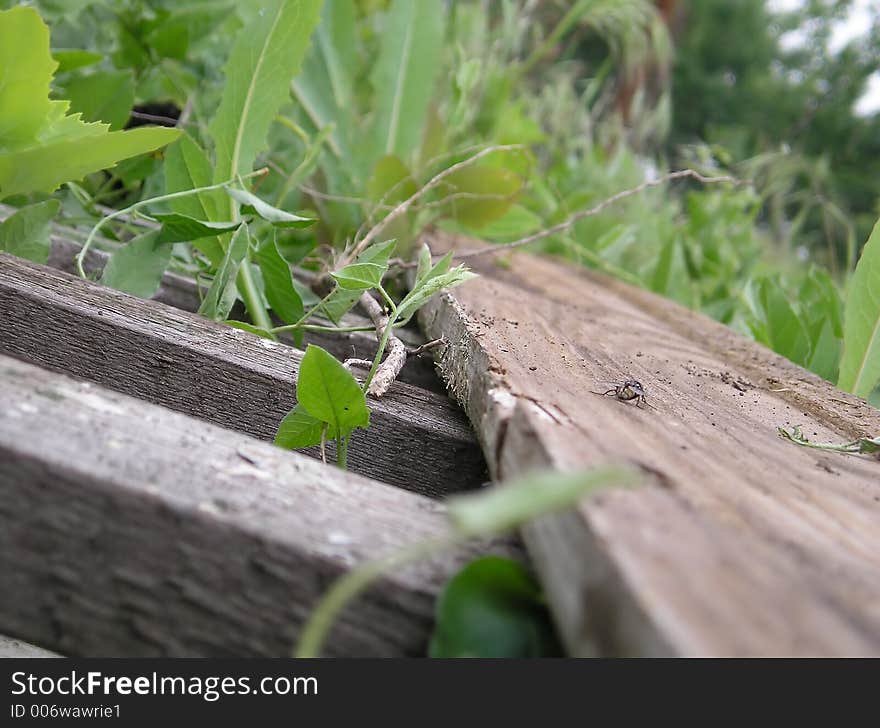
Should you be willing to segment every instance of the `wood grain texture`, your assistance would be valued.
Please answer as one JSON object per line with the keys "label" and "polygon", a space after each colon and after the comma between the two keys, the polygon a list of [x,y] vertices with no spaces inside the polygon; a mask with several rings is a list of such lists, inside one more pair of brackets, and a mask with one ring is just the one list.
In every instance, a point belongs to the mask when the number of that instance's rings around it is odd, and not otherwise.
{"label": "wood grain texture", "polygon": [[[272,439],[280,421],[295,402],[295,378],[303,352],[153,301],[145,301],[48,268],[0,253],[0,353],[81,378],[262,439]],[[436,496],[479,486],[486,478],[484,459],[465,416],[450,398],[397,382],[383,399],[370,401],[372,411],[371,428],[355,432],[349,452],[349,465],[353,471],[403,487]]]}
{"label": "wood grain texture", "polygon": [[[445,335],[450,342],[440,365],[476,428],[496,480],[541,467],[564,469],[625,461],[640,466],[646,482],[639,490],[603,494],[566,515],[542,518],[523,531],[570,651],[575,654],[798,655],[880,655],[880,461],[800,448],[777,437],[776,427],[801,425],[810,439],[840,441],[880,433],[880,412],[712,320],[651,294],[562,263],[522,254],[502,268],[485,259],[472,260],[482,277],[433,300],[421,315],[428,336]],[[609,381],[630,377],[644,383],[652,409],[601,396]],[[478,246],[438,235],[432,246],[437,253],[457,244],[468,250]]]}
{"label": "wood grain texture", "polygon": [[[0,593],[0,631],[71,656],[285,656],[294,644],[299,626],[333,579],[356,564],[447,531],[443,506],[433,500],[325,466],[314,460],[151,404],[0,356]],[[423,655],[439,588],[464,561],[488,550],[512,556],[518,553],[507,541],[477,545],[390,574],[347,609],[332,634],[327,654],[352,656]]]}

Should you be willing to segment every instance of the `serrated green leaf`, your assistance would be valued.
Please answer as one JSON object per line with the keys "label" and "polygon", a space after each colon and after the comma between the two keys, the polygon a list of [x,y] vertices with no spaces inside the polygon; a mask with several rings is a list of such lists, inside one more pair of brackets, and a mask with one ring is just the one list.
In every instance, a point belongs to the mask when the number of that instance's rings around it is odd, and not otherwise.
{"label": "serrated green leaf", "polygon": [[561,656],[563,652],[556,635],[540,588],[532,575],[518,562],[490,555],[471,562],[456,574],[444,587],[437,604],[435,630],[430,643],[429,656],[435,658],[525,658]]}
{"label": "serrated green leaf", "polygon": [[293,285],[291,272],[288,263],[280,256],[273,234],[258,248],[256,259],[262,274],[266,297],[273,311],[287,324],[292,324],[298,321],[304,314],[303,302]]}
{"label": "serrated green leaf", "polygon": [[382,36],[379,58],[374,68],[372,79],[376,92],[375,113],[373,127],[374,159],[384,154],[392,154],[406,160],[419,146],[437,74],[442,65],[442,44],[445,22],[445,6],[441,3],[406,0],[393,0],[386,16],[386,27]]}
{"label": "serrated green leaf", "polygon": [[[320,0],[268,0],[251,23],[239,31],[225,67],[225,82],[223,95],[217,112],[209,127],[214,143],[216,154],[214,181],[218,183],[251,172],[256,156],[265,146],[268,129],[274,117],[289,97],[288,84],[296,74],[308,46],[310,36],[318,20]],[[234,203],[231,199],[228,210],[234,210]]]}
{"label": "serrated green leaf", "polygon": [[845,307],[843,349],[838,386],[861,397],[868,397],[880,379],[880,221],[878,221],[862,251],[847,292]]}
{"label": "serrated green leaf", "polygon": [[173,246],[160,242],[160,231],[154,230],[139,236],[112,253],[104,269],[100,280],[102,284],[142,298],[150,298],[157,292],[163,275],[169,264]]}
{"label": "serrated green leaf", "polygon": [[279,209],[263,201],[255,195],[241,189],[226,188],[226,192],[241,205],[241,213],[256,215],[269,222],[274,226],[280,228],[304,228],[312,226],[318,221],[314,218],[302,217]]}
{"label": "serrated green leaf", "polygon": [[0,223],[0,249],[13,255],[43,264],[47,262],[50,250],[50,223],[60,208],[60,202],[53,199],[21,208]]}
{"label": "serrated green leaf", "polygon": [[297,380],[297,401],[308,414],[328,424],[328,438],[333,439],[345,437],[358,427],[365,428],[369,426],[369,410],[366,405],[365,395],[351,373],[334,357],[320,347],[309,345],[303,358]]}
{"label": "serrated green leaf", "polygon": [[196,219],[179,213],[156,213],[151,216],[162,225],[159,239],[160,243],[185,242],[232,232],[238,229],[242,222],[214,222]]}
{"label": "serrated green leaf", "polygon": [[33,8],[20,7],[0,13],[0,199],[13,195],[52,191],[63,182],[77,180],[89,173],[110,167],[123,159],[154,150],[177,139],[179,130],[147,127],[125,131],[109,132],[107,124],[83,122],[79,115],[67,115],[68,101],[49,100],[49,86],[56,63],[50,55],[48,29]]}
{"label": "serrated green leaf", "polygon": [[236,284],[236,276],[241,265],[246,256],[249,245],[249,235],[247,225],[241,225],[233,236],[211,285],[199,309],[200,315],[216,320],[225,320],[235,301],[237,293]]}
{"label": "serrated green leaf", "polygon": [[81,113],[83,120],[87,122],[106,122],[113,131],[124,128],[130,116],[135,99],[135,87],[133,74],[130,70],[98,71],[88,75],[82,75],[69,79],[61,88],[61,95],[70,101],[70,113]]}
{"label": "serrated green leaf", "polygon": [[25,194],[37,191],[49,193],[65,182],[77,180],[94,171],[110,168],[120,160],[160,148],[175,140],[181,133],[175,129],[152,127],[141,127],[135,129],[105,133],[66,141],[58,140],[52,143],[5,154],[0,153],[0,199],[17,194]]}
{"label": "serrated green leaf", "polygon": [[301,449],[320,444],[322,439],[322,433],[325,423],[307,413],[300,403],[284,417],[280,424],[274,440],[275,445],[287,449]]}
{"label": "serrated green leaf", "polygon": [[0,149],[11,149],[34,141],[43,127],[50,110],[49,94],[52,75],[57,66],[49,51],[49,30],[33,7],[18,6],[7,11],[0,11]]}

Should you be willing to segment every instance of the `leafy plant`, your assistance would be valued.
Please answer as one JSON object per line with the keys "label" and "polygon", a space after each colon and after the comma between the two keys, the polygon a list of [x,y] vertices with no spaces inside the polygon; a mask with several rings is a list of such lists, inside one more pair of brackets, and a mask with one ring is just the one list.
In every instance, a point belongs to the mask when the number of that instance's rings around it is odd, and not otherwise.
{"label": "leafy plant", "polygon": [[109,131],[109,124],[83,121],[78,114],[68,115],[69,102],[49,99],[49,88],[54,70],[59,66],[49,51],[49,30],[35,9],[27,7],[18,7],[0,12],[0,199],[37,192],[51,192],[64,182],[78,179],[91,172],[109,167],[121,160],[160,148],[176,139],[180,133],[176,130],[150,127],[123,131]]}
{"label": "leafy plant", "polygon": [[844,330],[844,345],[838,384],[841,388],[866,398],[880,382],[880,221],[878,221],[862,252],[850,285],[846,300]]}

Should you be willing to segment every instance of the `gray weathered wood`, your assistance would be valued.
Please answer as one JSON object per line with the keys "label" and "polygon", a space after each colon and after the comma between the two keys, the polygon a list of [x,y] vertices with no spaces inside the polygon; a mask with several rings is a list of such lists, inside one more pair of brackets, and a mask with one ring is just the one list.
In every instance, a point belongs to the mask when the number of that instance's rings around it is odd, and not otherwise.
{"label": "gray weathered wood", "polygon": [[[513,255],[504,269],[483,258],[472,261],[483,277],[436,298],[421,314],[427,334],[449,339],[441,366],[476,427],[495,479],[504,479],[538,467],[566,469],[624,461],[638,465],[646,475],[643,488],[600,495],[567,514],[540,519],[524,529],[524,536],[570,651],[575,654],[846,655],[880,654],[880,461],[800,448],[777,437],[776,427],[801,425],[810,439],[840,441],[880,434],[880,412],[716,322],[649,293],[580,269],[533,256]],[[645,384],[651,409],[601,396],[610,381],[632,377]],[[458,243],[438,234],[435,253]]]}
{"label": "gray weathered wood", "polygon": [[[87,380],[264,439],[273,439],[278,423],[295,403],[295,379],[302,352],[152,301],[144,301],[49,268],[0,253],[0,352]],[[460,409],[446,397],[399,382],[380,400],[371,400],[372,427],[354,434],[349,453],[349,464],[353,471],[426,494],[438,495],[478,486],[485,480],[484,460],[469,424]]]}
{"label": "gray weathered wood", "polygon": [[[447,531],[442,505],[425,497],[330,468],[314,460],[151,404],[0,356],[0,593],[0,631],[73,656],[282,656],[288,654],[301,623],[333,579],[356,564]],[[499,540],[490,546],[475,545],[390,574],[347,610],[331,636],[327,654],[355,656],[424,654],[438,589],[463,562],[488,548],[497,553],[516,554],[516,549]]]}
{"label": "gray weathered wood", "polygon": [[43,658],[60,657],[60,655],[54,653],[23,641],[2,635],[0,635],[0,658]]}

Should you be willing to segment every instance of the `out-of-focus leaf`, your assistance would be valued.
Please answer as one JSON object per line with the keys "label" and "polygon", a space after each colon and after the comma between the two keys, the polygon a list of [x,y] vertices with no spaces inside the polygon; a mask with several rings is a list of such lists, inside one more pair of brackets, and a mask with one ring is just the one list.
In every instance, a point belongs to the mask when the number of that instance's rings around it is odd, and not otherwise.
{"label": "out-of-focus leaf", "polygon": [[47,262],[50,249],[50,223],[60,208],[60,203],[53,199],[27,206],[16,211],[0,224],[0,250],[42,264]]}
{"label": "out-of-focus leaf", "polygon": [[302,217],[279,209],[265,202],[255,195],[241,189],[226,188],[227,193],[241,205],[241,213],[256,215],[269,222],[274,226],[280,228],[304,228],[312,226],[318,221],[314,218]]}
{"label": "out-of-focus leaf", "polygon": [[288,263],[281,257],[275,243],[274,234],[271,234],[263,243],[257,251],[256,258],[263,277],[266,297],[273,311],[287,324],[292,324],[299,320],[304,314],[303,302],[293,286],[291,273]]}
{"label": "out-of-focus leaf", "polygon": [[154,230],[146,233],[125,244],[111,255],[102,273],[101,282],[108,286],[142,298],[150,298],[157,292],[163,275],[169,264],[173,246],[160,242],[160,231]]}
{"label": "out-of-focus leaf", "polygon": [[457,573],[446,585],[438,600],[435,630],[430,643],[429,656],[437,658],[475,657],[480,658],[517,658],[562,656],[562,649],[554,630],[539,585],[520,563],[499,557],[490,556],[473,561]]}

